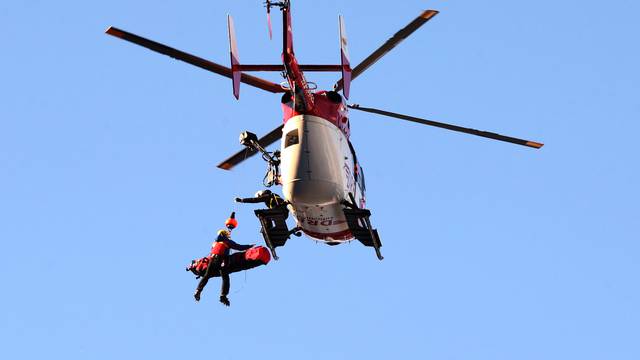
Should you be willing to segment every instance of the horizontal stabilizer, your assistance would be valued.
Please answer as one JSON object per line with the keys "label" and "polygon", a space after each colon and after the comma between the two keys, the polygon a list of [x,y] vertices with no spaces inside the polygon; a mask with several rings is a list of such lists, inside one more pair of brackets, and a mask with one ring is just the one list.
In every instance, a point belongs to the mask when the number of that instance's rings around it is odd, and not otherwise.
{"label": "horizontal stabilizer", "polygon": [[[241,71],[264,71],[281,72],[286,71],[284,65],[278,65],[280,64],[273,65],[261,64],[259,65],[238,65],[237,68]],[[338,72],[342,71],[342,65],[304,65],[299,65],[300,71],[316,72]]]}

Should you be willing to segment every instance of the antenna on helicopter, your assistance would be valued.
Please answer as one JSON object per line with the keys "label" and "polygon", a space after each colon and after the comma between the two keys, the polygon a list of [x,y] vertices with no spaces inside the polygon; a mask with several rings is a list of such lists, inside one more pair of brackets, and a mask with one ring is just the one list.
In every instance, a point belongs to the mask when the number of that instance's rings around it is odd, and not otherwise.
{"label": "antenna on helicopter", "polygon": [[281,10],[285,8],[287,6],[287,2],[285,1],[271,2],[273,1],[266,0],[264,3],[267,10],[267,18],[269,37],[271,41],[272,39],[272,27],[271,16],[270,11],[271,7],[276,6],[280,8]]}
{"label": "antenna on helicopter", "polygon": [[271,4],[268,0],[264,2],[267,10],[267,19],[269,35],[269,39],[272,40],[272,30],[271,17],[270,12]]}

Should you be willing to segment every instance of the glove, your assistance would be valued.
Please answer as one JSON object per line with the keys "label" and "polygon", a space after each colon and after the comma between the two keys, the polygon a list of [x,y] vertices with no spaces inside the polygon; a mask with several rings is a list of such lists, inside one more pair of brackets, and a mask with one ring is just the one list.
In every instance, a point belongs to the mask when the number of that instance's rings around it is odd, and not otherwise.
{"label": "glove", "polygon": [[242,199],[238,197],[237,196],[234,200],[234,201],[239,203],[242,202]]}

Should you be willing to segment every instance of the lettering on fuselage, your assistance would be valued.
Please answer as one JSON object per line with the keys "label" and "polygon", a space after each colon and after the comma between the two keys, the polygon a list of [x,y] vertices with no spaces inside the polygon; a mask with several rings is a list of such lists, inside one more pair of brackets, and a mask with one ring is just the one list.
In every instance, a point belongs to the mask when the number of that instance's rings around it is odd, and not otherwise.
{"label": "lettering on fuselage", "polygon": [[339,225],[345,223],[345,221],[343,220],[337,220],[336,221],[334,217],[304,217],[301,219],[299,219],[301,224],[305,224],[313,226],[326,226]]}

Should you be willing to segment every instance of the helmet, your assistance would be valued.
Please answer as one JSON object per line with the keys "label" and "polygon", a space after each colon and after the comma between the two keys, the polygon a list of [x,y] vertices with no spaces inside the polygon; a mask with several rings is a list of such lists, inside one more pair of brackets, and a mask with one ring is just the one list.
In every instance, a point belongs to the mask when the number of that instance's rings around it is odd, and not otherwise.
{"label": "helmet", "polygon": [[238,223],[236,219],[235,218],[235,212],[232,212],[231,216],[225,221],[225,225],[230,231],[234,229],[238,226]]}
{"label": "helmet", "polygon": [[222,229],[218,231],[217,234],[218,239],[225,238],[229,239],[231,236],[231,232],[225,229]]}
{"label": "helmet", "polygon": [[258,191],[255,195],[255,197],[261,197],[272,194],[272,192],[270,190],[266,189],[264,190]]}

